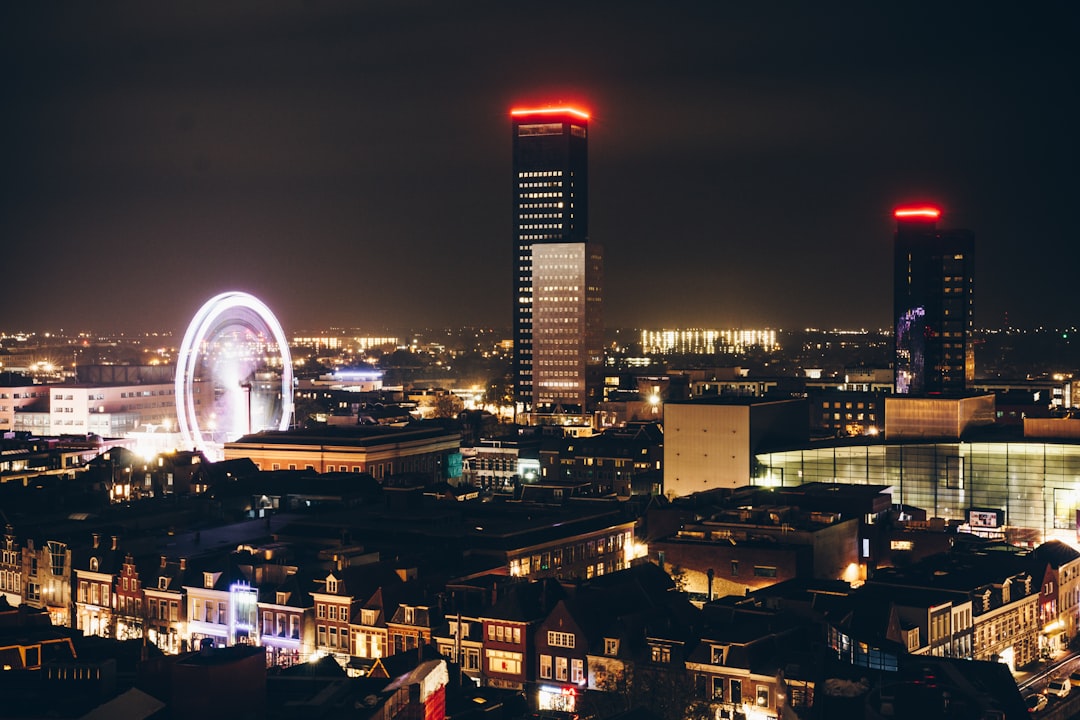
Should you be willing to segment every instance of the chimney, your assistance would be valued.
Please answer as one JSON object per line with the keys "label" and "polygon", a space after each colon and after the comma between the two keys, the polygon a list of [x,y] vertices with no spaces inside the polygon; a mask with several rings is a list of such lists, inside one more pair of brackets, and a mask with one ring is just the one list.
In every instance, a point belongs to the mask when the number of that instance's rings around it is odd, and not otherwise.
{"label": "chimney", "polygon": [[186,570],[186,558],[181,557],[179,560],[179,569],[182,571]]}
{"label": "chimney", "polygon": [[118,536],[114,535],[111,538],[111,550],[115,552],[118,548]]}
{"label": "chimney", "polygon": [[92,533],[92,548],[95,549],[100,546],[100,533]]}
{"label": "chimney", "polygon": [[161,569],[165,569],[167,565],[167,558],[165,555],[161,555],[160,560],[160,567]]}

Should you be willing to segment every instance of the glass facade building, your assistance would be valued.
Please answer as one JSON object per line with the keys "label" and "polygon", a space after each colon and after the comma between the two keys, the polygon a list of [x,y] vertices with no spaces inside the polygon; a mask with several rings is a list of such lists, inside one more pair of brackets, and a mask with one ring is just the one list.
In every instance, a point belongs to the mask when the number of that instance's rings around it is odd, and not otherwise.
{"label": "glass facade building", "polygon": [[751,483],[791,486],[811,482],[890,485],[893,503],[923,508],[928,516],[967,522],[971,510],[1001,510],[1005,525],[1030,531],[1037,542],[1054,538],[1077,545],[1077,514],[1080,496],[1080,444],[1026,441],[1006,442],[948,442],[842,445],[756,454]]}

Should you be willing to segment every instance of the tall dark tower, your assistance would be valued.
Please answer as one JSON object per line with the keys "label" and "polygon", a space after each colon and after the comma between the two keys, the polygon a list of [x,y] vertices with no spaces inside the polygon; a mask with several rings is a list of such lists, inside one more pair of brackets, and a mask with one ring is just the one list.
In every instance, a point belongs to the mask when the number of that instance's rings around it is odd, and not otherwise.
{"label": "tall dark tower", "polygon": [[515,401],[524,409],[545,411],[554,407],[578,406],[584,412],[587,399],[586,367],[599,364],[602,351],[601,293],[602,287],[602,249],[588,242],[588,181],[587,142],[589,114],[574,108],[512,109],[514,241],[513,286],[514,373]]}
{"label": "tall dark tower", "polygon": [[894,294],[893,311],[895,351],[894,387],[897,394],[919,395],[961,393],[974,378],[973,323],[973,234],[966,230],[937,230],[936,225],[941,213],[939,209],[931,207],[907,207],[896,209],[894,216],[897,221],[894,249]]}

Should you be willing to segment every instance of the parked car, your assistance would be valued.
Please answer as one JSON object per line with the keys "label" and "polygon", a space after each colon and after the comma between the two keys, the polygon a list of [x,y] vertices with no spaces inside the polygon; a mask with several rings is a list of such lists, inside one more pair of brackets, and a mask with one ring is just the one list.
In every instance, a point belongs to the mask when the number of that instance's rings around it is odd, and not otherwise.
{"label": "parked car", "polygon": [[1050,681],[1046,687],[1046,694],[1052,694],[1060,698],[1066,697],[1069,693],[1071,688],[1071,684],[1070,680],[1063,678],[1055,678],[1050,680]]}
{"label": "parked car", "polygon": [[1076,686],[1080,686],[1080,669],[1070,674],[1069,678],[1070,684]]}
{"label": "parked car", "polygon": [[1030,713],[1036,713],[1046,708],[1048,701],[1046,696],[1040,693],[1036,693],[1025,698],[1025,703]]}

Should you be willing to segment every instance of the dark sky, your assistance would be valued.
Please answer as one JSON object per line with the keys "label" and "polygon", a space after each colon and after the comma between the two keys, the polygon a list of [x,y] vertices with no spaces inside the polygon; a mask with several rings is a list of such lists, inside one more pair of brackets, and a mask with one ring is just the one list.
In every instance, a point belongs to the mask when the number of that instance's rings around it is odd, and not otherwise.
{"label": "dark sky", "polygon": [[935,200],[944,208],[943,227],[967,227],[976,233],[976,326],[1063,326],[1076,324],[1078,267],[1078,17],[1072,3],[728,2],[438,0],[139,2],[4,3],[0,13],[1,156],[0,161],[0,330],[171,330],[179,335],[204,300],[230,288],[254,292],[273,309],[286,329],[510,326],[511,229],[510,108],[518,104],[579,103],[593,112],[590,139],[591,238],[606,247],[606,313],[608,326],[887,327],[890,322],[892,207],[907,200]]}

